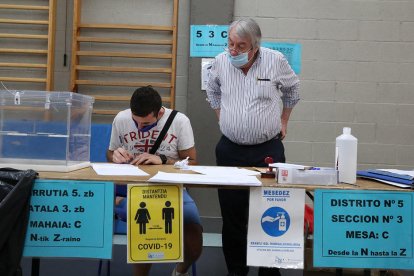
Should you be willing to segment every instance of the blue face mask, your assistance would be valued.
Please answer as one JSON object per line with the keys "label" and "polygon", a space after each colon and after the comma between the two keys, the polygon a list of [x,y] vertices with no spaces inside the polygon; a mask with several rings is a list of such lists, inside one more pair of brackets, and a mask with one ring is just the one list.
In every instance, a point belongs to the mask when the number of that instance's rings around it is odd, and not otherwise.
{"label": "blue face mask", "polygon": [[145,126],[141,128],[139,128],[137,122],[134,120],[133,120],[135,125],[140,132],[147,132],[154,128],[156,125],[157,127],[158,120],[152,124]]}
{"label": "blue face mask", "polygon": [[238,54],[240,55],[233,56],[228,52],[227,51],[227,56],[230,62],[234,67],[239,68],[243,67],[245,65],[249,62],[248,55],[249,52]]}

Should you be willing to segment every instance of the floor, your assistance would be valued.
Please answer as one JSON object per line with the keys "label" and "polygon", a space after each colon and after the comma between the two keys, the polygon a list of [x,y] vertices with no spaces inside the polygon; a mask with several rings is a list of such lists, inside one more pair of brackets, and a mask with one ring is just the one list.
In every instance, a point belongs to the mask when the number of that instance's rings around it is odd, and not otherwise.
{"label": "floor", "polygon": [[[114,239],[113,256],[112,261],[103,261],[102,265],[101,274],[99,274],[99,260],[89,259],[47,258],[41,259],[39,276],[70,276],[74,275],[85,276],[128,276],[132,274],[132,266],[126,263],[126,248],[123,237],[118,236]],[[224,257],[221,248],[221,240],[219,234],[209,234],[204,235],[203,242],[205,246],[202,254],[196,265],[196,275],[201,276],[226,276],[227,272],[224,261]],[[316,276],[335,275],[335,270],[323,269],[315,269],[311,271],[295,270],[292,269],[288,270],[281,270],[282,276]],[[153,266],[150,276],[170,276],[175,264],[158,264]],[[23,258],[22,262],[23,276],[31,276],[31,258]],[[342,275],[364,275],[363,270],[344,270]],[[414,271],[402,271],[400,276],[414,276]],[[249,271],[249,276],[257,275],[257,268],[253,267]],[[377,272],[370,275],[379,275]]]}
{"label": "floor", "polygon": [[[98,260],[67,259],[42,259],[40,265],[40,276],[49,276],[53,275],[64,276],[70,276],[74,275],[85,276],[98,276],[99,262]],[[227,274],[221,249],[222,248],[206,247],[196,265],[196,275],[201,276],[207,276],[211,275],[218,276]],[[110,263],[110,274],[107,273],[107,263],[105,260],[103,269],[100,275],[105,276],[124,276],[131,275],[132,270],[130,265],[126,264],[126,247],[118,245],[119,246],[114,246],[113,259]],[[153,276],[170,276],[175,264],[158,264],[153,266],[150,275]],[[30,276],[31,264],[31,260],[28,258],[24,258],[22,262],[23,272],[23,276]],[[302,270],[289,270],[281,272],[283,276],[287,275],[292,276],[302,276],[303,274]],[[248,276],[257,275],[257,268],[251,268]]]}

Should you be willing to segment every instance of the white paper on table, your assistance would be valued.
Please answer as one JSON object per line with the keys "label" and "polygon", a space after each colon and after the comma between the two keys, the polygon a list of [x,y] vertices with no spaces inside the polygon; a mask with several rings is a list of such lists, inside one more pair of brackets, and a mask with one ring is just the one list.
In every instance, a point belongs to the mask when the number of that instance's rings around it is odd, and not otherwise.
{"label": "white paper on table", "polygon": [[260,172],[246,169],[242,168],[232,167],[207,166],[190,166],[189,169],[195,172],[196,172],[207,175],[213,175],[225,176],[223,175],[232,176],[253,176],[261,174],[260,173]]}
{"label": "white paper on table", "polygon": [[380,169],[378,170],[394,173],[404,175],[408,175],[414,177],[414,171],[401,170],[395,169]]}
{"label": "white paper on table", "polygon": [[157,174],[148,180],[149,182],[172,183],[195,184],[218,185],[222,185],[253,186],[260,186],[263,184],[254,176],[230,176],[222,175],[218,176],[208,175],[192,174],[172,173],[158,172]]}
{"label": "white paper on table", "polygon": [[127,176],[148,176],[149,174],[140,169],[136,166],[128,164],[103,163],[93,163],[92,166],[95,171],[98,175],[117,175],[122,176],[120,175]]}
{"label": "white paper on table", "polygon": [[376,178],[370,177],[364,177],[362,178],[370,179],[387,184],[395,186],[401,188],[411,188],[412,186],[413,185],[409,185],[395,182],[391,181],[384,180]]}

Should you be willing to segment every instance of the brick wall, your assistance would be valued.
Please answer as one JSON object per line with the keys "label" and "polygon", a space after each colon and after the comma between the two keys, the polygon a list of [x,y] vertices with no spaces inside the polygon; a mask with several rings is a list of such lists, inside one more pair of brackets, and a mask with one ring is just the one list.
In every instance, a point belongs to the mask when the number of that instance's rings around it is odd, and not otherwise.
{"label": "brick wall", "polygon": [[302,44],[301,100],[294,110],[288,128],[288,135],[285,143],[288,162],[326,166],[333,166],[335,137],[340,135],[344,126],[350,126],[354,135],[359,139],[358,152],[358,168],[391,168],[414,169],[414,1],[370,0],[235,0],[235,17],[251,17],[258,21],[263,31],[263,41],[282,41]]}

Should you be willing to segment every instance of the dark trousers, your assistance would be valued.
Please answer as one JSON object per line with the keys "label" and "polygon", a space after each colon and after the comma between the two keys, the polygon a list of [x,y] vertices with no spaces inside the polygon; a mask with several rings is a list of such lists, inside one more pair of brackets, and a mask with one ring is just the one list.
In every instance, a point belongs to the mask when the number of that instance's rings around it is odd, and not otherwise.
{"label": "dark trousers", "polygon": [[[249,269],[246,264],[247,246],[247,234],[249,203],[249,190],[239,189],[219,189],[218,193],[223,222],[222,235],[223,251],[227,267],[230,275],[239,275],[243,276],[248,274]],[[217,165],[222,166],[232,166],[265,167],[268,165],[263,161],[266,157],[271,156],[274,162],[285,162],[284,147],[280,139],[274,139],[258,145],[251,145],[245,146],[236,144],[232,142],[224,136],[222,136],[216,147],[216,157]],[[277,276],[281,274],[277,268],[267,268],[261,267],[259,270],[259,276]]]}

